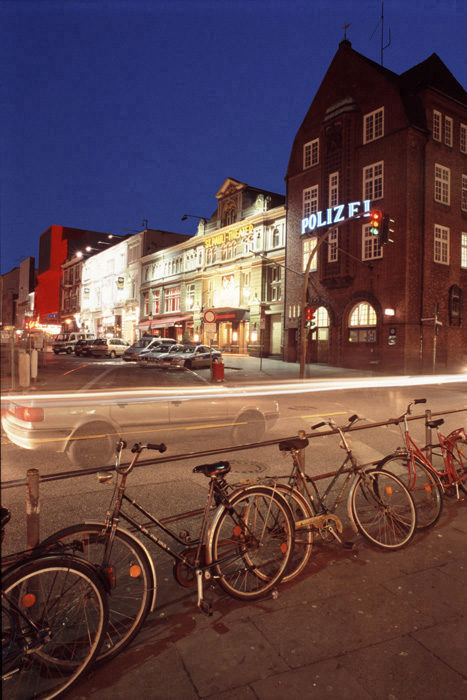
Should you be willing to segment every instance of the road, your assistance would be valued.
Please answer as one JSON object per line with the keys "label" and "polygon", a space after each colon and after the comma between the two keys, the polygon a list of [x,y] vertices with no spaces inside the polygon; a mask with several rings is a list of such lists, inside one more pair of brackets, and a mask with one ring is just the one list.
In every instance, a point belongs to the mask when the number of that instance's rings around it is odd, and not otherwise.
{"label": "road", "polygon": [[[446,414],[446,432],[461,426],[467,427],[467,402],[466,383],[443,383],[427,386],[345,388],[294,393],[289,386],[278,381],[261,384],[261,395],[271,392],[279,403],[281,418],[266,437],[269,441],[297,435],[300,430],[311,433],[311,426],[330,416],[339,424],[344,425],[348,416],[356,413],[363,418],[358,424],[369,428],[351,434],[352,446],[358,460],[364,462],[374,461],[390,453],[401,443],[399,429],[393,425],[371,429],[372,424],[398,417],[413,398],[427,398],[427,406],[434,414],[463,409],[463,412]],[[160,517],[202,506],[205,500],[207,481],[201,476],[192,474],[193,466],[222,458],[231,461],[233,480],[286,473],[290,466],[275,444],[232,452],[224,438],[216,439],[215,430],[209,430],[209,439],[202,430],[191,430],[185,425],[177,434],[178,451],[186,454],[213,448],[217,452],[212,456],[194,457],[142,467],[132,474],[128,491],[149,509],[156,508]],[[40,484],[41,536],[45,537],[61,527],[88,519],[101,519],[107,509],[113,490],[110,485],[99,485],[95,475],[84,475],[78,471],[79,476]],[[2,433],[2,483],[25,477],[27,469],[37,468],[41,475],[72,472],[74,468],[64,455],[52,452],[35,452],[16,447]],[[335,435],[312,438],[305,454],[307,472],[321,475],[338,467],[344,456]],[[12,520],[4,545],[7,551],[22,549],[25,544],[25,486],[3,490],[2,500],[12,511]],[[411,422],[412,435],[424,445],[425,432],[424,420]],[[423,415],[425,407],[416,406],[414,414]],[[174,454],[169,440],[166,456]],[[201,370],[199,374],[207,374],[208,370]],[[124,461],[130,457],[126,450]],[[73,362],[73,358],[66,358],[66,362]]]}

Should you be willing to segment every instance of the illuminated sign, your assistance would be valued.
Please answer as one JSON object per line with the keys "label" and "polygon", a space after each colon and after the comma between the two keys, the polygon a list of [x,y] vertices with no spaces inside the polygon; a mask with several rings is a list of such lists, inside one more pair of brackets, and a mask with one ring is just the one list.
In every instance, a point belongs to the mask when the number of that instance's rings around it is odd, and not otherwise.
{"label": "illuminated sign", "polygon": [[363,204],[363,213],[366,217],[370,212],[371,200],[364,200],[362,204],[360,201],[352,202],[346,205],[337,205],[326,210],[313,213],[301,220],[301,235],[321,227],[328,227],[344,221],[348,218],[358,215]]}
{"label": "illuminated sign", "polygon": [[205,247],[211,247],[217,245],[221,245],[225,243],[233,241],[243,237],[244,236],[252,233],[253,229],[254,228],[252,224],[249,224],[227,232],[222,233],[212,236],[204,241]]}

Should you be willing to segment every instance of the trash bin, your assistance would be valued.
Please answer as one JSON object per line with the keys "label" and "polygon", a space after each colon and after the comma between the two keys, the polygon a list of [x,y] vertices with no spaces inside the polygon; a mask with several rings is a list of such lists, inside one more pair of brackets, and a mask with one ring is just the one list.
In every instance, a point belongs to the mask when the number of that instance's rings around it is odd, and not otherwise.
{"label": "trash bin", "polygon": [[224,364],[221,359],[216,358],[212,360],[211,369],[211,376],[213,381],[224,381]]}

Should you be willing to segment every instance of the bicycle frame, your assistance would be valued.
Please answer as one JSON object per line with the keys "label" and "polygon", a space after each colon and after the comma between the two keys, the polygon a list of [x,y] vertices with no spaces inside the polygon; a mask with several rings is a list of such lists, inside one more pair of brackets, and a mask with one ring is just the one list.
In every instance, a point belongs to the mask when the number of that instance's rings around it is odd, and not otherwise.
{"label": "bicycle frame", "polygon": [[444,488],[455,487],[458,500],[459,498],[459,483],[467,480],[467,474],[459,479],[455,470],[453,460],[453,443],[458,438],[466,439],[466,433],[464,428],[459,428],[444,436],[440,431],[440,425],[435,426],[437,431],[438,445],[429,444],[430,449],[439,447],[441,450],[441,455],[443,459],[446,470],[442,472],[438,470],[430,463],[431,468],[439,476]]}

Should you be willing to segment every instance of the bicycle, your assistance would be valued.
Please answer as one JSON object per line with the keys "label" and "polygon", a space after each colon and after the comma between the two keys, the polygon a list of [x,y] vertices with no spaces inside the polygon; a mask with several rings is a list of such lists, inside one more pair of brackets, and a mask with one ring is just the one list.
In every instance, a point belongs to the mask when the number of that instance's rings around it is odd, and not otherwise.
{"label": "bicycle", "polygon": [[[375,464],[359,466],[344,433],[360,418],[353,414],[346,427],[340,427],[331,419],[312,426],[313,431],[327,424],[339,434],[346,456],[339,469],[323,476],[331,479],[325,490],[321,493],[317,485],[317,478],[307,475],[302,464],[301,453],[310,443],[303,430],[299,438],[281,442],[278,447],[281,452],[290,454],[292,461],[292,471],[289,475],[274,477],[284,482],[280,485],[281,493],[290,497],[290,507],[295,516],[295,551],[292,567],[283,580],[289,580],[301,572],[309,559],[312,549],[310,534],[317,532],[324,541],[338,540],[344,547],[353,548],[353,544],[342,541],[340,535],[343,531],[342,520],[334,513],[348,488],[347,504],[349,517],[352,527],[371,543],[384,549],[395,550],[406,546],[413,538],[416,528],[417,516],[412,497],[400,479],[384,470],[374,468]],[[345,472],[346,477],[333,503],[327,503],[330,493]]]}
{"label": "bicycle", "polygon": [[[156,593],[156,570],[148,551],[133,533],[118,527],[120,518],[174,559],[174,577],[181,586],[197,586],[197,605],[204,614],[212,615],[212,606],[203,597],[203,581],[213,579],[231,596],[244,600],[255,600],[271,592],[276,596],[276,587],[286,572],[294,546],[294,520],[287,503],[274,487],[255,485],[237,488],[224,481],[231,468],[227,460],[195,467],[192,472],[209,477],[208,497],[204,508],[162,520],[151,514],[126,493],[126,483],[143,449],[165,451],[167,446],[136,443],[132,449],[133,457],[128,467],[120,464],[121,453],[127,444],[121,439],[117,445],[115,468],[118,477],[105,522],[80,524],[66,528],[48,538],[47,542],[60,540],[69,543],[107,575],[111,588],[110,620],[105,642],[98,660],[109,660],[125,648],[137,634],[149,612],[154,609]],[[168,527],[167,522],[202,515],[199,535],[193,540],[188,532],[177,534]],[[147,527],[156,527],[185,549],[181,552],[176,551],[160,538],[150,533]],[[122,509],[123,500],[150,521],[142,525]],[[111,471],[100,475],[100,480],[107,484],[114,477]]]}
{"label": "bicycle", "polygon": [[[409,431],[407,417],[411,412],[412,405],[426,403],[426,399],[416,399],[409,403],[405,412],[394,421],[400,428],[404,446],[399,448],[393,453],[385,457],[379,462],[378,467],[396,474],[404,483],[408,487],[416,505],[418,518],[417,523],[417,530],[425,530],[435,524],[440,518],[443,507],[443,485],[438,474],[429,460],[413,439]],[[445,421],[441,420],[426,424],[430,427],[438,427]]]}
{"label": "bicycle", "polygon": [[[6,700],[29,700],[33,698],[44,700],[60,697],[78,682],[88,672],[98,653],[103,640],[108,620],[108,604],[106,590],[95,568],[87,562],[62,552],[39,550],[31,554],[19,553],[1,559],[7,568],[2,577],[2,697]],[[11,517],[8,509],[2,507],[2,541],[5,526]]]}
{"label": "bicycle", "polygon": [[438,443],[426,445],[423,450],[431,449],[431,454],[430,463],[440,479],[446,495],[456,494],[457,499],[460,500],[460,490],[467,494],[467,437],[464,428],[459,428],[454,430],[446,436],[442,435],[440,431],[440,426],[444,424],[444,419],[439,419],[434,421],[429,421],[425,424],[431,429],[436,429],[437,433]]}

